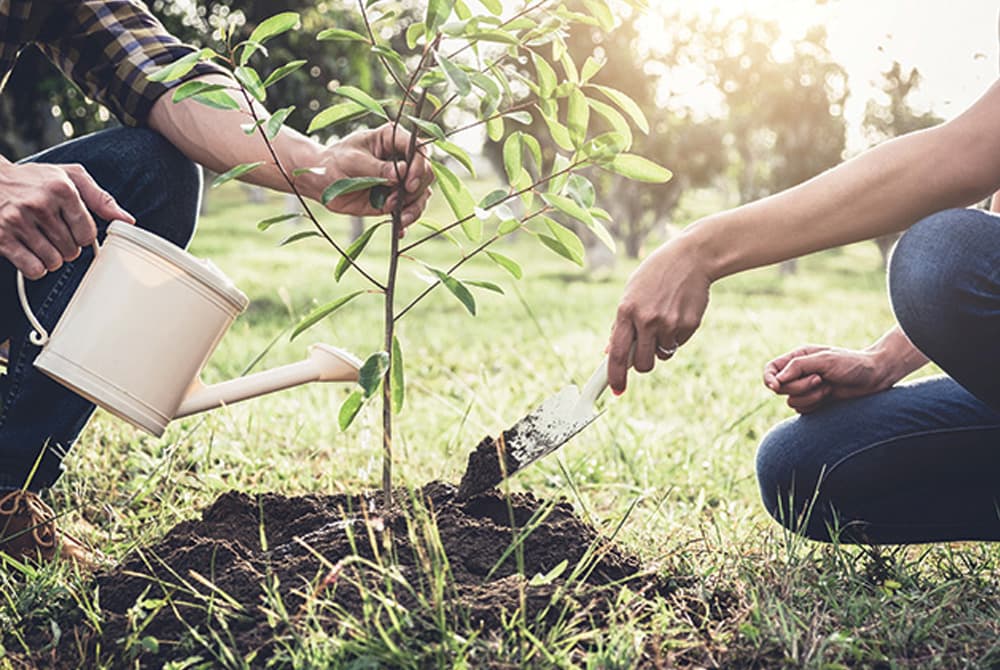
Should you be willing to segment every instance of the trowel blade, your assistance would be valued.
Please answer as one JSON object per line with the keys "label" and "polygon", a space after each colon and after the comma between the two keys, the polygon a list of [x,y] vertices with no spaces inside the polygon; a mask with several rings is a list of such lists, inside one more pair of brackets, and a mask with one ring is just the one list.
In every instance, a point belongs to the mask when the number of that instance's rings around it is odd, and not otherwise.
{"label": "trowel blade", "polygon": [[568,386],[550,398],[507,430],[497,439],[487,438],[470,454],[468,466],[459,486],[458,496],[464,499],[485,491],[497,485],[505,478],[550,453],[564,444],[594,421],[599,415],[589,402],[581,408],[580,394],[576,386]]}

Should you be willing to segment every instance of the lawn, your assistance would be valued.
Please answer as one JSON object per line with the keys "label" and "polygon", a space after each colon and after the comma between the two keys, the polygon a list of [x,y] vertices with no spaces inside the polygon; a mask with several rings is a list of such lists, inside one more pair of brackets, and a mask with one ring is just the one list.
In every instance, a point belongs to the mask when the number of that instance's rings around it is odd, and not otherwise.
{"label": "lawn", "polygon": [[[519,654],[509,667],[901,667],[955,668],[1000,666],[999,549],[987,544],[867,548],[821,546],[787,535],[768,518],[759,501],[753,469],[755,446],[770,426],[791,414],[759,381],[766,360],[806,341],[863,347],[891,325],[879,255],[873,243],[807,257],[795,277],[782,277],[771,267],[723,281],[715,289],[703,328],[672,362],[631,380],[625,396],[603,398],[604,416],[563,448],[515,477],[510,488],[548,499],[567,497],[581,517],[616,537],[674,587],[633,616],[624,614],[583,642],[541,636],[528,620],[510,630]],[[582,383],[601,359],[618,298],[633,263],[621,258],[612,272],[594,278],[522,235],[498,249],[521,260],[526,276],[520,283],[487,262],[471,262],[461,276],[500,283],[507,295],[478,292],[479,315],[473,319],[451,295],[441,291],[403,320],[400,335],[407,363],[408,401],[397,427],[397,482],[413,488],[435,480],[458,482],[468,453],[485,435],[495,435],[569,382]],[[315,384],[175,422],[161,440],[145,436],[99,411],[82,435],[51,498],[54,508],[71,510],[64,523],[116,559],[151,543],[227,491],[336,494],[374,488],[380,477],[379,409],[373,402],[345,434],[337,426],[337,410],[350,388]],[[213,194],[191,251],[218,264],[253,300],[222,343],[204,373],[207,382],[236,376],[267,349],[257,368],[295,361],[310,342],[323,341],[366,356],[382,344],[379,302],[364,297],[290,343],[286,331],[311,307],[361,285],[348,275],[340,285],[332,280],[336,258],[315,239],[277,247],[296,226],[284,223],[260,233],[254,223],[283,209],[281,197],[249,205],[236,185]],[[52,567],[24,574],[10,570],[0,576],[1,668],[42,662],[70,631],[101,627],[100,597],[89,582]],[[422,639],[406,640],[400,656],[374,627],[326,635],[304,623],[283,663],[290,667],[387,667],[478,667],[473,658],[498,658],[507,643],[486,636],[422,657]],[[139,651],[102,647],[86,664],[126,667]],[[209,666],[242,664],[212,643],[191,652]],[[424,286],[414,267],[401,275],[411,293]],[[330,228],[346,240],[348,221],[330,216]],[[134,636],[147,648],[171,643]],[[432,254],[448,255],[448,242],[440,242]]]}

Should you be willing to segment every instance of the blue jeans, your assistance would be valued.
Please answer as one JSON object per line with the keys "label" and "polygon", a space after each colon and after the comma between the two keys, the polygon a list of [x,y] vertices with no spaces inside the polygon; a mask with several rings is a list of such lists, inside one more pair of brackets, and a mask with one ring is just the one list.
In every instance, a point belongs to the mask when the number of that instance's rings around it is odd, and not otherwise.
{"label": "blue jeans", "polygon": [[[20,307],[15,288],[15,268],[6,259],[0,258],[0,341],[12,340],[8,370],[0,379],[0,489],[25,486],[35,491],[50,486],[62,472],[62,461],[94,410],[94,405],[37,371],[32,364],[40,349],[29,342],[30,327]],[[135,216],[138,225],[184,248],[194,232],[201,190],[201,170],[158,134],[146,129],[120,128],[97,133],[54,147],[23,162],[82,164],[97,183],[114,196],[120,205]],[[93,252],[86,248],[78,259],[36,281],[27,283],[28,298],[35,313],[47,330],[53,328],[90,264]],[[99,239],[103,239],[108,223],[97,218]],[[115,328],[115,315],[108,314],[108,328]],[[29,476],[41,453],[39,467],[29,482]]]}
{"label": "blue jeans", "polygon": [[889,266],[889,291],[896,318],[909,339],[948,375],[900,385],[878,394],[836,403],[812,414],[794,417],[778,425],[764,439],[757,453],[757,470],[761,493],[768,512],[785,526],[816,540],[884,544],[961,540],[1000,540],[1000,217],[977,210],[946,210],[916,223],[898,242]]}

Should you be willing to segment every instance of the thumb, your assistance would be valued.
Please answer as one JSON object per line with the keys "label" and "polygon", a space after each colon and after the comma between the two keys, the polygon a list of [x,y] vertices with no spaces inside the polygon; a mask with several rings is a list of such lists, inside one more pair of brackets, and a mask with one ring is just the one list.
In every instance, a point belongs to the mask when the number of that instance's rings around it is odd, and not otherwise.
{"label": "thumb", "polygon": [[86,171],[81,169],[68,169],[67,174],[73,182],[86,207],[99,217],[108,221],[115,220],[122,220],[134,225],[135,217],[122,208],[110,193],[101,188]]}

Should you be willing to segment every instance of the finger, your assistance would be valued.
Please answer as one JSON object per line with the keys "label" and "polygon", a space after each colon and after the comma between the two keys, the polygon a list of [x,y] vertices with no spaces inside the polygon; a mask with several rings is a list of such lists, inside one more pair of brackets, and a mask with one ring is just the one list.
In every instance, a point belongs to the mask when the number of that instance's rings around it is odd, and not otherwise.
{"label": "finger", "polygon": [[619,395],[625,392],[627,384],[627,372],[629,364],[629,357],[635,337],[632,321],[623,315],[619,314],[611,335],[608,353],[608,375],[609,385],[615,394]]}
{"label": "finger", "polygon": [[135,224],[135,219],[132,215],[119,205],[113,196],[98,185],[81,165],[72,165],[65,168],[67,174],[73,182],[77,189],[80,197],[85,205],[98,216],[106,220],[121,220]]}
{"label": "finger", "polygon": [[0,247],[0,253],[8,259],[16,268],[22,272],[27,279],[32,280],[36,280],[44,277],[47,271],[44,263],[19,240],[11,238],[9,242]]}
{"label": "finger", "polygon": [[831,391],[832,387],[828,385],[824,385],[808,393],[797,396],[789,396],[787,403],[790,408],[798,410],[819,405],[828,397]]}
{"label": "finger", "polygon": [[420,217],[424,211],[431,195],[429,188],[418,200],[411,204],[403,210],[401,221],[404,228],[416,222]]}
{"label": "finger", "polygon": [[776,392],[782,395],[788,395],[792,396],[801,395],[817,388],[823,381],[819,375],[813,374],[804,378],[795,380],[781,385]]}
{"label": "finger", "polygon": [[826,353],[822,352],[793,358],[777,375],[777,380],[783,384],[794,379],[801,378],[813,373],[817,373],[821,375],[829,370],[829,357]]}
{"label": "finger", "polygon": [[58,250],[42,233],[36,226],[27,226],[18,230],[19,240],[44,266],[50,272],[59,269],[63,263],[63,257]]}
{"label": "finger", "polygon": [[806,345],[792,350],[768,362],[765,366],[764,372],[765,384],[772,388],[774,384],[779,384],[776,379],[779,372],[787,366],[790,361],[796,358],[819,352],[828,348],[816,345]]}
{"label": "finger", "polygon": [[67,222],[60,217],[53,216],[51,220],[41,227],[41,231],[45,236],[56,248],[66,262],[73,260],[79,256],[81,249],[80,245],[76,243],[75,239]]}
{"label": "finger", "polygon": [[389,159],[395,157],[405,156],[408,154],[411,137],[409,132],[405,129],[401,127],[395,127],[390,124],[386,124],[381,128],[382,138],[382,152],[380,156],[385,159]]}
{"label": "finger", "polygon": [[429,168],[429,164],[422,152],[418,151],[411,162],[409,168],[407,176],[406,189],[409,193],[419,193],[422,189],[427,187],[433,180],[434,176]]}

